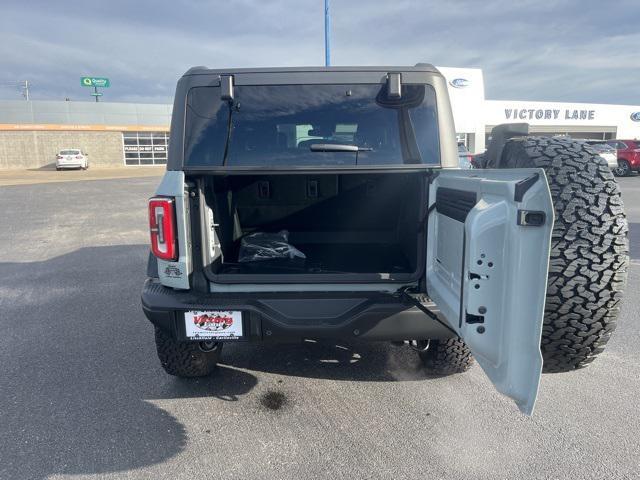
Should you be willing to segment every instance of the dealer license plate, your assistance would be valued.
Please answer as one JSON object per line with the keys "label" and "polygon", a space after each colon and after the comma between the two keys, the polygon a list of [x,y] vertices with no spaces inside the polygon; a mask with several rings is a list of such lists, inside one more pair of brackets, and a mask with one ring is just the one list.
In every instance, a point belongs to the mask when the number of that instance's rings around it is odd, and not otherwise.
{"label": "dealer license plate", "polygon": [[243,336],[242,311],[187,311],[185,314],[185,326],[187,338],[194,340],[207,340],[211,339],[222,340],[236,340]]}

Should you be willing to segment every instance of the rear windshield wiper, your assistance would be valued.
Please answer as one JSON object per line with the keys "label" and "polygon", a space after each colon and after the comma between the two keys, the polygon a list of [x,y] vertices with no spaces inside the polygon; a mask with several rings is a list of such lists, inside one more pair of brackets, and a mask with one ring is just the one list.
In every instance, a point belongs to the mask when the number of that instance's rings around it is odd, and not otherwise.
{"label": "rear windshield wiper", "polygon": [[309,149],[313,152],[355,152],[355,164],[358,165],[358,152],[369,152],[373,151],[373,148],[367,147],[360,147],[356,145],[344,144],[311,144]]}
{"label": "rear windshield wiper", "polygon": [[224,151],[223,158],[222,166],[226,166],[227,160],[228,158],[231,139],[233,127],[233,123],[232,119],[234,111],[238,111],[240,107],[240,103],[234,103],[234,100],[229,100],[228,103],[229,111],[228,115],[227,128],[227,133]]}
{"label": "rear windshield wiper", "polygon": [[310,144],[310,150],[316,152],[352,152],[369,151],[373,151],[373,149],[368,147],[360,147],[356,145],[344,144]]}

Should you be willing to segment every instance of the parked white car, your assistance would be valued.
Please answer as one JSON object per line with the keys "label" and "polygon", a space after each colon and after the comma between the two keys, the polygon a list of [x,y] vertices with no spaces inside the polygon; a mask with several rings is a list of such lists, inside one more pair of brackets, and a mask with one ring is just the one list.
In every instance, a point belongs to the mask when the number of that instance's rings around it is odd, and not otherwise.
{"label": "parked white car", "polygon": [[56,157],[56,170],[69,169],[81,169],[85,170],[89,167],[88,160],[88,155],[77,149],[66,149],[59,151]]}
{"label": "parked white car", "polygon": [[610,169],[615,172],[618,168],[618,161],[617,152],[616,148],[610,145],[605,141],[586,141],[598,154],[600,156],[605,159]]}

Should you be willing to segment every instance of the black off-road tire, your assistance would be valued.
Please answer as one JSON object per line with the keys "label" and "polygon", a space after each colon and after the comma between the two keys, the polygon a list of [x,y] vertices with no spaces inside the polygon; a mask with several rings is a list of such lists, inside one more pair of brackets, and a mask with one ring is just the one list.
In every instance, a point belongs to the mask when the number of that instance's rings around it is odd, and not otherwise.
{"label": "black off-road tire", "polygon": [[435,375],[448,375],[465,372],[470,368],[474,361],[471,352],[462,339],[456,337],[445,340],[438,340],[434,339],[430,340],[427,349],[418,353],[428,373]]}
{"label": "black off-road tire", "polygon": [[214,370],[219,359],[222,347],[222,343],[218,343],[209,350],[204,351],[198,342],[181,342],[174,339],[157,327],[155,329],[155,340],[159,359],[163,368],[168,374],[186,378],[207,376]]}
{"label": "black off-road tire", "polygon": [[545,169],[554,204],[555,220],[552,237],[544,321],[541,344],[544,361],[543,371],[548,373],[569,371],[586,366],[603,350],[616,326],[623,292],[626,286],[628,262],[628,227],[619,188],[606,162],[587,145],[560,138],[526,137],[510,140],[506,145],[498,165],[485,167],[512,168],[536,167]]}
{"label": "black off-road tire", "polygon": [[632,172],[630,164],[627,160],[623,159],[618,159],[618,168],[615,169],[614,174],[617,176],[629,176],[633,173]]}

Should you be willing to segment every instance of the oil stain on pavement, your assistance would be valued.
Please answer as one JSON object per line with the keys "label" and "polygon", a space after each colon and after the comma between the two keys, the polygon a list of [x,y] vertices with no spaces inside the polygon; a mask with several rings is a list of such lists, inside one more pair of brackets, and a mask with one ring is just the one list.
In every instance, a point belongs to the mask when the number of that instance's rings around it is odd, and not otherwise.
{"label": "oil stain on pavement", "polygon": [[275,411],[280,410],[282,407],[287,405],[288,401],[287,396],[283,392],[277,391],[269,390],[261,396],[260,400],[260,404],[264,407],[270,410]]}

